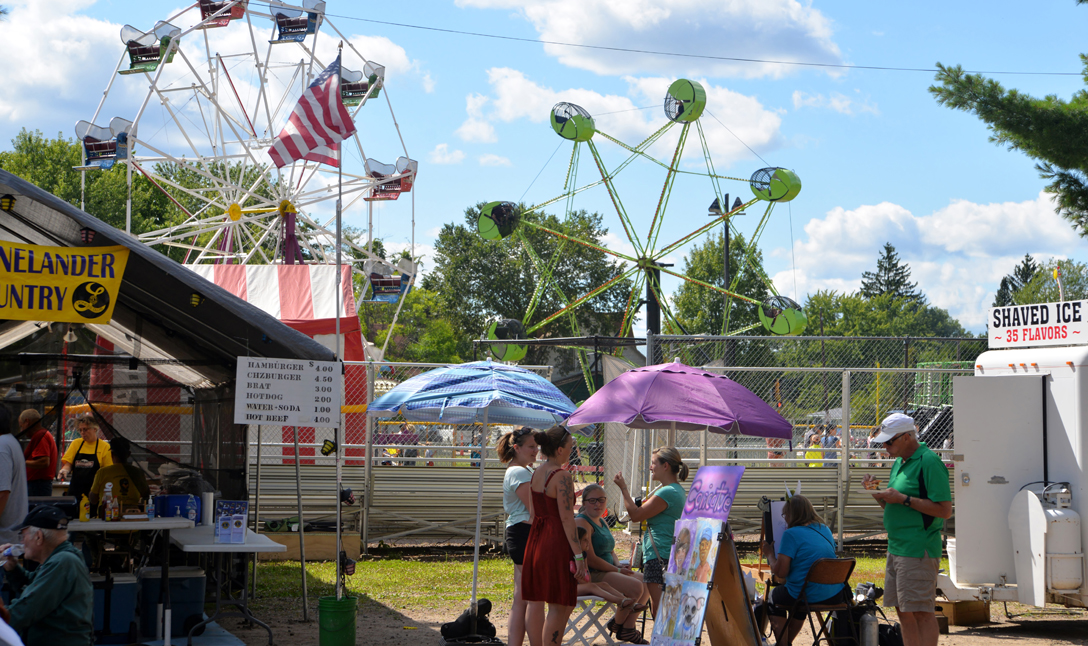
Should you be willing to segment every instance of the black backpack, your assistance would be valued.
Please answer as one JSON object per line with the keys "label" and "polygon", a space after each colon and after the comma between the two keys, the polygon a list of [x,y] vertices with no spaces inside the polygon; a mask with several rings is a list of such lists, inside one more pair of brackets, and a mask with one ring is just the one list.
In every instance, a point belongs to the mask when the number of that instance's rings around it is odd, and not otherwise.
{"label": "black backpack", "polygon": [[472,633],[471,624],[472,620],[471,609],[466,610],[454,621],[443,624],[440,629],[441,637],[448,639],[455,639],[474,634],[492,638],[496,636],[496,628],[490,621],[488,616],[492,609],[492,605],[489,600],[481,598],[477,603],[476,632]]}

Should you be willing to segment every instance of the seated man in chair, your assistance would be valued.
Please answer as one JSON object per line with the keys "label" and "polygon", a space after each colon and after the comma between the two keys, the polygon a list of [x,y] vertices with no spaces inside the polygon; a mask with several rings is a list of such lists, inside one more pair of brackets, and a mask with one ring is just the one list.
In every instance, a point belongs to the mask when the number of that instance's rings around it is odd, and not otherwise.
{"label": "seated man in chair", "polygon": [[[107,483],[113,483],[112,494],[118,500],[121,509],[137,506],[150,495],[150,490],[143,472],[135,465],[129,463],[131,449],[129,440],[121,436],[117,436],[110,443],[110,450],[113,464],[98,470],[91,486],[89,496],[92,512],[98,509]],[[100,518],[104,514],[99,512]]]}

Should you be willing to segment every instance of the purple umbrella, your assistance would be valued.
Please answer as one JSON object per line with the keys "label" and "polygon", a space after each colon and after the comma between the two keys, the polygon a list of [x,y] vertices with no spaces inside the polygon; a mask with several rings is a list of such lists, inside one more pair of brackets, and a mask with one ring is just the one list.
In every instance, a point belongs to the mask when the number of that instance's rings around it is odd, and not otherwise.
{"label": "purple umbrella", "polygon": [[607,384],[586,400],[566,422],[569,427],[600,423],[619,423],[631,428],[650,429],[710,430],[719,433],[792,439],[792,425],[759,397],[743,386],[726,377],[675,362],[631,369]]}

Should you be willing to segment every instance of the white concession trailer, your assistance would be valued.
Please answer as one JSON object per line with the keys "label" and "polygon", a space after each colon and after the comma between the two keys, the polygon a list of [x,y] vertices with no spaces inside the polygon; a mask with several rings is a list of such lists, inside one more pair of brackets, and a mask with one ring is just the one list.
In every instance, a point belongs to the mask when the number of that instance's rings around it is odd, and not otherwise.
{"label": "white concession trailer", "polygon": [[1052,603],[1088,608],[1088,570],[1083,551],[1088,542],[1088,524],[1081,521],[1088,509],[1088,323],[1088,300],[990,309],[989,350],[977,358],[974,376],[954,378],[954,537],[948,540],[950,571],[939,578],[938,591],[951,601],[970,600],[1016,601],[1037,607]]}

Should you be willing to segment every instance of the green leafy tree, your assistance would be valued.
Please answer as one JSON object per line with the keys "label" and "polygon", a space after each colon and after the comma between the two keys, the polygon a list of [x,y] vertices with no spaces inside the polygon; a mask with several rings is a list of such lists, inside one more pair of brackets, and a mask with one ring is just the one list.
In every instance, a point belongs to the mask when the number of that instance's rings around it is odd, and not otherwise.
{"label": "green leafy tree", "polygon": [[[81,188],[81,172],[73,168],[81,164],[81,151],[78,143],[59,134],[56,139],[46,139],[41,132],[23,129],[12,141],[12,150],[0,152],[0,167],[28,181],[77,207],[84,198],[86,211],[118,229],[125,230],[126,204],[128,193],[125,165],[120,164],[107,171],[87,171],[85,190]],[[167,226],[178,221],[179,213],[166,196],[140,174],[133,176],[132,207],[132,232],[136,234]],[[180,249],[168,254],[177,258],[184,254]]]}
{"label": "green leafy tree", "polygon": [[[977,74],[968,74],[959,66],[948,66],[937,63],[936,83],[928,89],[940,105],[974,114],[987,125],[991,132],[990,141],[1013,150],[1018,150],[1037,160],[1036,167],[1041,177],[1049,181],[1046,190],[1056,196],[1057,212],[1067,219],[1082,236],[1088,236],[1088,92],[1080,90],[1067,100],[1054,95],[1038,98],[1014,89],[1007,89],[996,81]],[[1081,54],[1085,82],[1088,83],[1088,56]]]}
{"label": "green leafy tree", "polygon": [[[724,317],[724,298],[722,294],[687,281],[681,283],[673,298],[674,311],[680,323],[689,334],[722,334]],[[750,264],[745,237],[738,235],[730,238],[729,271],[731,278],[740,277],[733,291],[761,302],[772,294],[762,279],[762,253],[753,249]],[[723,264],[723,235],[708,237],[703,244],[694,246],[685,259],[682,274],[717,287],[724,287]],[[737,330],[759,322],[757,305],[736,299],[732,299],[729,324],[729,330]]]}
{"label": "green leafy tree", "polygon": [[366,309],[372,311],[368,321],[367,335],[378,347],[387,347],[384,359],[392,361],[447,363],[462,363],[463,357],[471,355],[471,347],[468,339],[458,333],[451,322],[443,317],[443,310],[439,293],[420,288],[411,291],[407,296],[392,337],[386,346],[386,338],[389,333],[391,320],[396,309],[396,305],[365,304]]}
{"label": "green leafy tree", "polygon": [[994,300],[993,307],[999,307],[1016,304],[1014,293],[1029,284],[1039,270],[1039,266],[1030,254],[1025,254],[1024,259],[1014,268],[1013,272],[1002,278]]}
{"label": "green leafy tree", "polygon": [[1053,274],[1060,264],[1064,297],[1066,301],[1088,299],[1088,264],[1067,260],[1051,260],[1043,263],[1034,274],[1031,280],[1016,291],[1013,296],[1014,305],[1055,302],[1060,300],[1058,284]]}
{"label": "green leafy tree", "polygon": [[860,294],[867,299],[887,294],[894,298],[915,301],[924,302],[924,296],[917,288],[917,282],[910,283],[911,272],[909,266],[901,262],[893,245],[888,241],[884,246],[877,263],[877,268],[875,272],[863,272]]}
{"label": "green leafy tree", "polygon": [[[437,292],[444,313],[459,335],[466,339],[479,338],[492,316],[522,320],[542,278],[515,235],[497,242],[483,239],[475,231],[482,203],[466,209],[464,224],[447,223],[442,229],[435,244],[434,269],[423,279],[422,288]],[[623,268],[608,255],[577,243],[566,241],[528,226],[522,226],[519,234],[526,236],[544,262],[555,261],[551,284],[572,300],[613,279]],[[617,334],[631,289],[630,281],[622,280],[574,310],[582,334]],[[591,243],[600,244],[607,231],[599,214],[577,211],[562,222],[556,215],[533,212],[521,217]],[[563,308],[563,301],[553,288],[542,290],[533,323]],[[534,337],[564,337],[576,334],[569,318],[563,315],[538,330]],[[546,357],[541,349],[531,348],[526,361],[532,363]]]}

